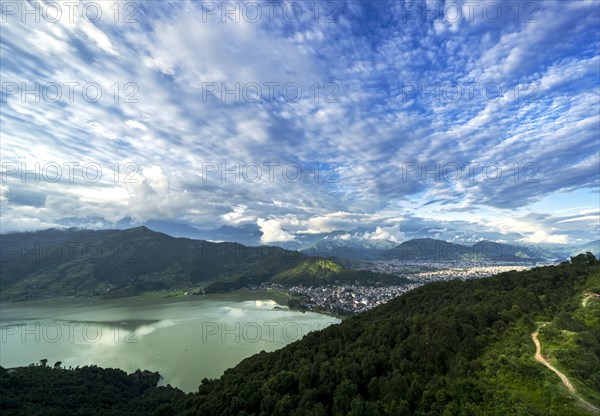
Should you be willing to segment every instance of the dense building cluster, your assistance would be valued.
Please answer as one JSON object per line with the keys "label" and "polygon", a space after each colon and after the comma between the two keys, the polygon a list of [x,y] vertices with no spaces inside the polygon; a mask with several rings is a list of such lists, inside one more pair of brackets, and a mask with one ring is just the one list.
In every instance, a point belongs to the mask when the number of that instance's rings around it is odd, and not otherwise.
{"label": "dense building cluster", "polygon": [[402,285],[371,286],[355,285],[344,285],[310,286],[297,285],[287,288],[283,286],[274,284],[263,284],[262,289],[287,291],[292,298],[289,305],[294,308],[341,314],[354,314],[369,310],[428,282],[443,281],[458,279],[462,280],[484,278],[496,274],[509,271],[519,271],[529,269],[535,264],[484,263],[470,262],[403,262],[396,260],[388,261],[370,261],[361,263],[356,269],[392,274],[409,278],[412,282]]}
{"label": "dense building cluster", "polygon": [[322,310],[340,313],[358,313],[372,308],[387,302],[387,301],[421,285],[421,283],[412,283],[401,286],[391,286],[379,287],[357,286],[353,285],[345,286],[312,287],[294,286],[289,289],[289,293],[293,298],[298,299],[298,306],[309,309]]}
{"label": "dense building cluster", "polygon": [[496,274],[512,270],[517,271],[527,270],[537,265],[532,263],[526,264],[521,263],[519,264],[496,262],[492,263],[488,262],[475,262],[471,261],[465,262],[404,262],[396,260],[388,261],[374,261],[364,262],[357,266],[360,269],[399,275],[420,283],[424,283],[436,281],[444,281],[458,279],[463,280],[477,278],[484,278]]}

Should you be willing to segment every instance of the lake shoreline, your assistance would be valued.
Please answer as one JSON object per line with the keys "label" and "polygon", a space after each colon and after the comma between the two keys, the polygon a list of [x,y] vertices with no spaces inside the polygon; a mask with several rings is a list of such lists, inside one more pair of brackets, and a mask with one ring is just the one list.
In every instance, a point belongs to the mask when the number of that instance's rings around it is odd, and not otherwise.
{"label": "lake shoreline", "polygon": [[314,311],[301,312],[286,307],[286,292],[263,290],[239,290],[228,293],[159,298],[141,296],[115,299],[68,297],[19,302],[4,302],[0,304],[2,337],[6,340],[0,353],[0,365],[6,368],[23,367],[47,358],[49,363],[60,362],[66,367],[93,365],[105,368],[118,368],[130,373],[139,368],[161,373],[163,384],[169,384],[186,392],[195,391],[202,378],[216,378],[245,359],[262,351],[274,351],[302,338],[309,333],[340,322],[339,318]]}
{"label": "lake shoreline", "polygon": [[284,298],[288,299],[291,297],[287,292],[259,289],[237,289],[232,291],[222,292],[216,292],[204,294],[171,294],[161,295],[164,293],[180,291],[174,291],[158,292],[154,291],[144,292],[131,296],[114,297],[92,296],[80,295],[82,296],[57,296],[17,300],[7,299],[0,299],[0,304],[23,304],[33,302],[58,301],[67,300],[92,300],[101,302],[117,300],[138,299],[150,300],[169,299],[178,299],[195,300],[203,298],[219,297],[229,295],[235,296],[239,294],[264,293],[272,294],[272,296],[276,296],[280,300]]}

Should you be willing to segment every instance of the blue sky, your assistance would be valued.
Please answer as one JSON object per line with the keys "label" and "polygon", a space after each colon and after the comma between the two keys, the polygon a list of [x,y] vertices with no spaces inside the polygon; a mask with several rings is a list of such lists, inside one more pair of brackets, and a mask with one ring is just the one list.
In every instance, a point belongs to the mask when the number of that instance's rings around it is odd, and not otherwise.
{"label": "blue sky", "polygon": [[600,231],[600,3],[596,1],[547,1],[518,2],[472,1],[187,2],[183,1],[47,3],[2,2],[1,69],[2,232],[34,230],[65,224],[106,228],[125,220],[137,225],[153,220],[182,223],[201,229],[254,224],[262,230],[264,243],[293,241],[300,235],[344,230],[355,239],[402,241],[416,236],[425,227],[428,236],[463,242],[488,238],[501,241],[536,243],[579,243],[598,238]]}

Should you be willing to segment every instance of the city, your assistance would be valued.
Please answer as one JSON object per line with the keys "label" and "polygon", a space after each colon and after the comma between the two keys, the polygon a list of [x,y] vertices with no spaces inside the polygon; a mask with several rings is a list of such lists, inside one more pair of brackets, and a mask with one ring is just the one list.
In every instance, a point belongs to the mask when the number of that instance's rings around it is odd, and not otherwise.
{"label": "city", "polygon": [[288,306],[295,309],[315,311],[343,316],[352,315],[369,310],[405,293],[427,283],[440,281],[478,279],[513,270],[518,271],[531,269],[535,265],[526,265],[480,263],[468,262],[460,263],[424,262],[403,262],[395,260],[389,261],[373,261],[363,262],[356,266],[359,269],[393,274],[409,278],[410,282],[403,285],[365,286],[359,284],[349,285],[307,286],[297,285],[287,288],[278,284],[267,283],[251,288],[256,289],[282,291],[288,293],[291,298],[288,302]]}

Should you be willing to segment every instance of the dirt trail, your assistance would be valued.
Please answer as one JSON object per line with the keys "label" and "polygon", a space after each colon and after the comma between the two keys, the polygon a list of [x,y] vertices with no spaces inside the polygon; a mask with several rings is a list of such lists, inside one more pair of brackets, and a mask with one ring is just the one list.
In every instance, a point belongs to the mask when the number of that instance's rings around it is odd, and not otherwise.
{"label": "dirt trail", "polygon": [[[535,357],[536,361],[541,363],[558,375],[562,382],[581,404],[585,409],[595,414],[600,415],[600,409],[588,402],[581,398],[577,393],[575,388],[570,381],[566,375],[557,369],[553,366],[545,359],[541,353],[541,345],[537,337],[539,332],[539,327],[532,335],[533,341],[536,347]],[[543,324],[540,328],[546,325],[547,324]]]}

